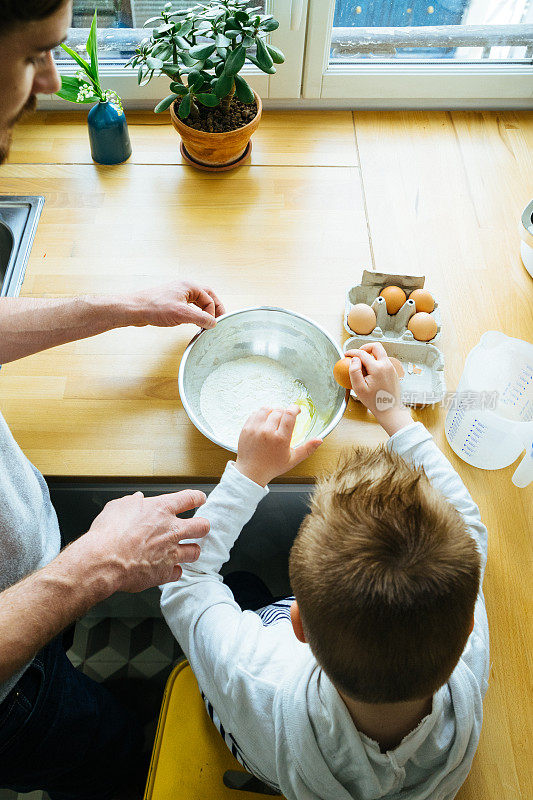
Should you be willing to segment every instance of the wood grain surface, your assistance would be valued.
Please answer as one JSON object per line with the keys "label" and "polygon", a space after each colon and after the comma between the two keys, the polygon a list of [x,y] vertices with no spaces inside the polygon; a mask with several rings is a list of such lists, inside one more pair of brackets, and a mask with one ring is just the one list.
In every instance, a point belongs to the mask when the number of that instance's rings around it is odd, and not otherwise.
{"label": "wood grain surface", "polygon": [[[526,112],[441,111],[266,112],[255,138],[252,163],[224,176],[202,173],[182,164],[177,139],[168,119],[141,112],[128,114],[134,155],[126,165],[98,168],[91,163],[83,114],[40,114],[17,128],[10,162],[0,169],[0,193],[43,194],[47,197],[23,288],[24,296],[66,296],[82,293],[117,292],[185,276],[199,278],[216,289],[230,310],[253,304],[278,304],[312,316],[342,342],[342,315],[345,289],[358,281],[362,268],[422,273],[441,304],[448,390],[456,388],[466,356],[485,330],[494,329],[530,341],[533,337],[533,283],[520,262],[517,225],[521,211],[533,195],[533,114]],[[176,480],[219,477],[229,456],[198,433],[189,421],[177,395],[177,373],[180,357],[195,329],[184,326],[175,330],[125,329],[71,344],[4,366],[0,378],[1,409],[21,445],[37,466],[48,475]],[[531,548],[533,497],[531,489],[519,490],[510,482],[514,467],[494,472],[476,470],[456,458],[443,434],[444,408],[414,412],[430,429],[478,502],[490,539],[485,591],[492,634],[492,670],[480,748],[459,800],[530,800],[533,796],[531,686]],[[288,477],[311,481],[319,470],[330,467],[347,444],[384,442],[382,431],[360,405],[351,401],[345,418],[317,453]]]}

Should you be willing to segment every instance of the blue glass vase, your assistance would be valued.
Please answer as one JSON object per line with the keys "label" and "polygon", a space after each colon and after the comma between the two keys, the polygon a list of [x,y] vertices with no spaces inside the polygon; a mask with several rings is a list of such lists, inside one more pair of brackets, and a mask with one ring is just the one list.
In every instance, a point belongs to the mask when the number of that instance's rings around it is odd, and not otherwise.
{"label": "blue glass vase", "polygon": [[90,109],[88,116],[88,124],[92,158],[97,164],[110,165],[123,163],[130,157],[132,150],[125,114],[118,106],[108,101],[101,101]]}

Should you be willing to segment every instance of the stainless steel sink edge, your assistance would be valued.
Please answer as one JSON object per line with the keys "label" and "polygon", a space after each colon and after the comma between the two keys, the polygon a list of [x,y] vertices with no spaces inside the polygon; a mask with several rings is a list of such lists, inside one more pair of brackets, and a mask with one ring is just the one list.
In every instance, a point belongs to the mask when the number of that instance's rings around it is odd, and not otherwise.
{"label": "stainless steel sink edge", "polygon": [[[24,196],[6,195],[0,197],[0,220],[2,208],[15,208],[19,206],[30,206],[29,214],[23,228],[22,236],[19,238],[14,235],[15,243],[5,273],[0,293],[0,297],[14,297],[18,295],[25,275],[28,260],[45,200],[44,196]],[[10,229],[9,221],[3,223]]]}

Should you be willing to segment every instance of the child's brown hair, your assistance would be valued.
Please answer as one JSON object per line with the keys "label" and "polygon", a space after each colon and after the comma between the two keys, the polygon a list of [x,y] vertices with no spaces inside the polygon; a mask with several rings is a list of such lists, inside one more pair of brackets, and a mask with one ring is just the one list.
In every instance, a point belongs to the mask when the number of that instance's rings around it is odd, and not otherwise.
{"label": "child's brown hair", "polygon": [[447,681],[459,659],[470,632],[480,576],[479,552],[458,511],[432,486],[422,468],[416,468],[386,449],[355,448],[344,458],[332,475],[320,479],[314,492],[310,514],[304,520],[290,553],[290,577],[306,636],[314,656],[338,689],[349,697],[368,703],[392,703],[430,696]]}

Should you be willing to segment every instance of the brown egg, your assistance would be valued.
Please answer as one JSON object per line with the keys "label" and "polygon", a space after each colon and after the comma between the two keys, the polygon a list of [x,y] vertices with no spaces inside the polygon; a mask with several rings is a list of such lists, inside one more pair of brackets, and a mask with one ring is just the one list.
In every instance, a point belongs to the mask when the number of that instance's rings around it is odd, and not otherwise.
{"label": "brown egg", "polygon": [[351,361],[351,357],[345,357],[336,362],[333,369],[333,374],[336,381],[339,385],[346,389],[352,389],[349,373],[349,369]]}
{"label": "brown egg", "polygon": [[416,312],[422,312],[431,313],[435,307],[435,302],[433,297],[427,290],[421,289],[417,289],[410,293],[409,299],[412,299],[415,303]]}
{"label": "brown egg", "polygon": [[397,375],[399,379],[403,378],[404,374],[404,370],[402,365],[400,361],[396,358],[389,355],[389,359],[394,367],[396,371]]}
{"label": "brown egg", "polygon": [[385,300],[388,314],[395,315],[406,301],[406,293],[399,286],[387,286],[382,290],[380,294]]}
{"label": "brown egg", "polygon": [[360,335],[369,335],[376,326],[376,315],[374,311],[369,305],[363,303],[359,303],[352,306],[348,315],[348,325],[352,331]]}
{"label": "brown egg", "polygon": [[434,338],[437,332],[437,324],[434,318],[429,313],[423,312],[417,312],[410,319],[407,327],[413,334],[414,338],[420,341],[428,341]]}

